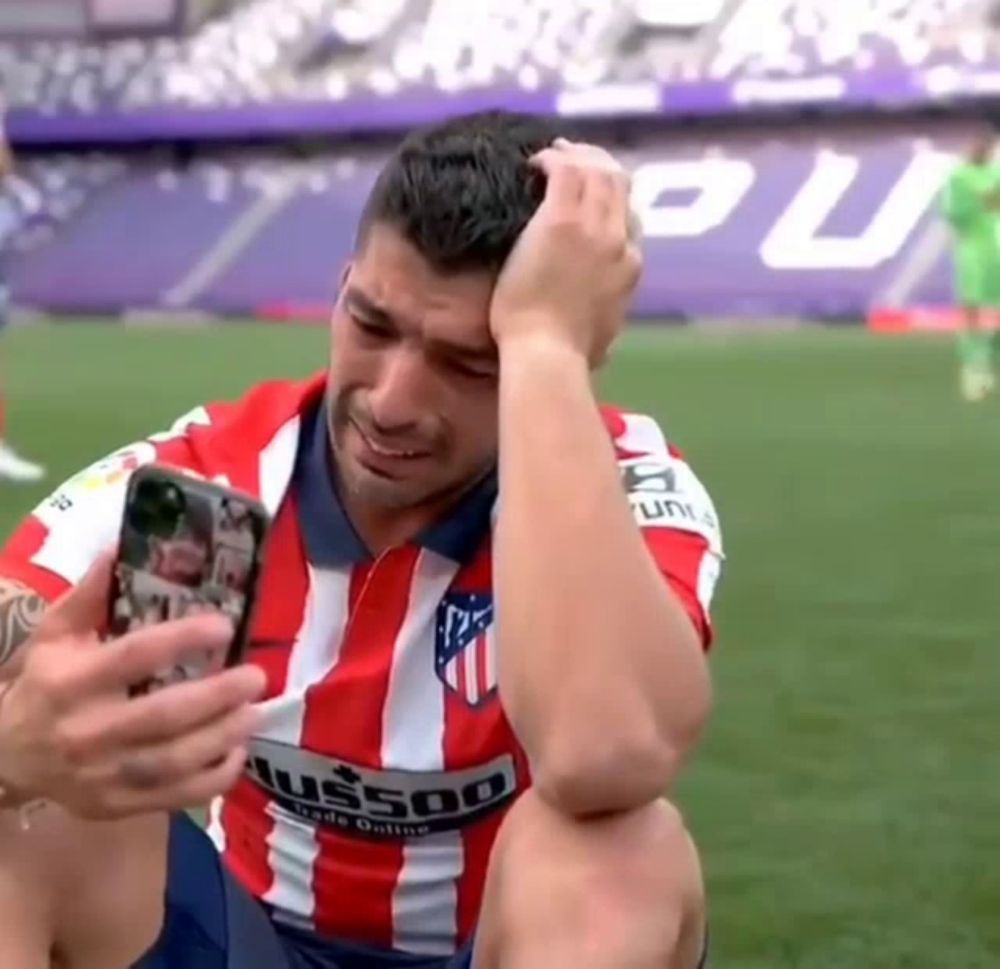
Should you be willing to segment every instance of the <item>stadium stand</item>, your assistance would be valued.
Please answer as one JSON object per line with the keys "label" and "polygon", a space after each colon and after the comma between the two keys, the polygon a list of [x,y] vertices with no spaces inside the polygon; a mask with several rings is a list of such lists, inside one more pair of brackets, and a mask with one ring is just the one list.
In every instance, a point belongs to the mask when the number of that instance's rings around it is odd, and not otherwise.
{"label": "stadium stand", "polygon": [[[204,255],[213,242],[239,219],[249,220],[255,203],[276,198],[293,175],[276,171],[266,162],[242,161],[238,163],[203,162],[180,171],[167,161],[122,166],[107,158],[102,162],[113,175],[106,180],[99,195],[94,196],[59,233],[34,244],[21,259],[14,258],[22,298],[59,310],[74,306],[110,310],[121,305],[145,305],[170,300],[170,291]],[[143,226],[142,238],[136,238],[136,226]]]}
{"label": "stadium stand", "polygon": [[[856,318],[879,293],[919,285],[921,299],[947,294],[945,251],[927,234],[936,228],[934,200],[955,149],[970,133],[966,124],[938,125],[931,138],[910,125],[844,126],[819,132],[731,134],[683,140],[651,133],[619,151],[635,175],[635,204],[644,224],[647,271],[635,305],[638,316],[742,314]],[[225,314],[297,317],[324,314],[334,291],[337,268],[350,253],[360,205],[384,156],[378,149],[352,148],[295,161],[279,151],[217,155],[178,170],[169,160],[135,162],[126,168],[110,158],[92,163],[104,178],[100,191],[90,193],[58,233],[38,241],[12,261],[12,281],[20,302],[51,310],[105,312],[123,307],[198,310]],[[141,239],[132,241],[136,224],[145,227]]]}
{"label": "stadium stand", "polygon": [[997,50],[995,37],[981,27],[987,6],[963,0],[746,0],[734,8],[733,15],[720,34],[716,51],[707,65],[710,77],[753,76],[799,76],[833,69],[858,71],[896,67],[925,67],[959,58],[980,63]]}
{"label": "stadium stand", "polygon": [[899,66],[932,66],[943,63],[982,63],[997,55],[996,30],[983,28],[995,8],[984,0],[715,0],[664,6],[639,0],[611,4],[601,0],[357,0],[257,0],[205,25],[190,38],[130,39],[84,44],[69,40],[0,43],[0,81],[11,105],[43,112],[144,108],[168,103],[202,107],[284,100],[339,100],[358,93],[391,96],[413,88],[453,92],[504,85],[530,90],[544,85],[577,88],[610,81],[685,81],[806,76],[830,70],[858,71]]}
{"label": "stadium stand", "polygon": [[[692,0],[667,5],[649,0],[476,0],[248,0],[185,37],[131,38],[94,43],[60,40],[0,42],[0,74],[9,103],[54,118],[91,118],[105,110],[193,107],[210,128],[237,104],[278,119],[284,107],[297,125],[291,102],[333,105],[342,119],[353,95],[369,99],[352,113],[391,117],[398,128],[412,124],[410,108],[455,103],[460,92],[572,90],[586,94],[606,81],[662,81],[670,92],[787,79],[862,77],[990,63],[996,52],[996,0]],[[962,124],[855,128],[831,121],[821,132],[717,136],[683,141],[648,128],[622,148],[634,170],[650,265],[635,307],[640,315],[770,314],[820,317],[858,317],[876,301],[944,300],[948,295],[945,244],[932,205],[950,158],[972,129]],[[275,149],[217,149],[180,168],[173,155],[47,154],[28,160],[0,196],[0,225],[13,226],[11,272],[18,303],[55,311],[109,311],[127,307],[281,316],[322,313],[335,286],[330,267],[349,254],[357,206],[382,155],[346,142],[306,160]],[[148,230],[135,246],[122,246],[139,219]],[[563,110],[550,97],[541,110]]]}
{"label": "stadium stand", "polygon": [[281,72],[301,63],[320,38],[342,38],[345,48],[364,41],[392,6],[390,0],[377,4],[378,13],[367,16],[360,10],[327,0],[260,0],[236,9],[226,18],[210,22],[189,38],[128,39],[82,44],[74,39],[0,42],[0,78],[10,106],[49,112],[68,110],[87,112],[109,107],[128,109],[166,103],[219,105],[247,100],[266,100],[282,93]]}
{"label": "stadium stand", "polygon": [[28,253],[49,242],[59,228],[65,225],[102,188],[126,171],[126,162],[98,153],[62,154],[25,162],[19,166],[15,174],[6,179],[0,197],[0,223],[8,228],[9,235],[3,240],[13,253]]}

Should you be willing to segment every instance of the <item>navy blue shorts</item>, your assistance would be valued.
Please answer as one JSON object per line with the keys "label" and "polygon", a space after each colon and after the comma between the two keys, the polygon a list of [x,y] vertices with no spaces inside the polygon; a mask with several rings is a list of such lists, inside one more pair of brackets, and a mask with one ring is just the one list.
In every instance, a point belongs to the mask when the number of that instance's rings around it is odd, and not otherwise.
{"label": "navy blue shorts", "polygon": [[165,923],[158,941],[132,969],[472,969],[471,946],[449,959],[420,957],[337,942],[273,922],[264,907],[249,894],[226,869],[213,843],[194,822],[181,814],[171,822]]}

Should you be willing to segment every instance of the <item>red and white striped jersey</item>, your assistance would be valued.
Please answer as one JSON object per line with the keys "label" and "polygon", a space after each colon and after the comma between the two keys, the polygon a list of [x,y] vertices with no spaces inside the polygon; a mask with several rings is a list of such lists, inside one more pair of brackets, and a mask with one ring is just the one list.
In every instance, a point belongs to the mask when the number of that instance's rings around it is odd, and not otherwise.
{"label": "red and white striped jersey", "polygon": [[[330,482],[330,451],[321,412],[325,382],[321,376],[303,383],[277,382],[258,386],[240,401],[197,408],[165,432],[123,448],[71,479],[35,510],[0,553],[0,574],[23,581],[51,599],[79,579],[97,554],[117,538],[127,477],[140,465],[156,460],[245,490],[259,497],[274,516],[249,655],[269,676],[260,730],[252,741],[247,772],[234,788],[210,807],[210,833],[234,875],[279,918],[340,939],[424,955],[449,954],[471,936],[480,906],[488,858],[506,808],[530,782],[527,760],[504,715],[497,688],[491,569],[491,528],[495,505],[495,479],[487,480],[464,499],[449,517],[410,544],[372,558],[350,526]],[[710,603],[722,556],[716,513],[703,487],[651,418],[605,408],[605,421],[616,446],[625,491],[654,558],[708,644]]]}

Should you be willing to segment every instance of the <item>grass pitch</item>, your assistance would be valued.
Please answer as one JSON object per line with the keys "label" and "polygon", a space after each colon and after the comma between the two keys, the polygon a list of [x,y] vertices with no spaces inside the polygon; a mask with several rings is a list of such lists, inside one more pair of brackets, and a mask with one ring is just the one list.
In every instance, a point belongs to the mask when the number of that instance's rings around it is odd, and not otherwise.
{"label": "grass pitch", "polygon": [[[997,766],[1000,607],[997,589],[1000,539],[1000,401],[971,406],[956,399],[950,345],[934,339],[877,339],[858,331],[811,331],[770,334],[640,330],[626,340],[604,381],[607,398],[655,414],[683,448],[717,500],[729,558],[717,602],[718,645],[713,657],[719,697],[710,736],[678,792],[703,853],[709,882],[715,961],[723,969],[994,969],[1000,965],[1000,784]],[[320,330],[249,327],[129,329],[80,322],[13,331],[3,341],[11,434],[60,479],[113,447],[160,428],[198,402],[235,395],[261,377],[308,374],[325,364],[326,338]],[[40,490],[0,486],[0,537],[52,486]]]}

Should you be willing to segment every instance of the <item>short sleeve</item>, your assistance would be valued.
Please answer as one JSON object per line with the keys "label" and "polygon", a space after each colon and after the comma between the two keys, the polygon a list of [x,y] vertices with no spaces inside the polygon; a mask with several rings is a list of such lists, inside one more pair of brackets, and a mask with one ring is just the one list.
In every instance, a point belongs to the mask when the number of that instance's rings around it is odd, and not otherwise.
{"label": "short sleeve", "polygon": [[619,413],[611,423],[622,481],[634,517],[657,567],[686,609],[698,631],[706,648],[710,646],[713,636],[711,609],[724,558],[720,523],[713,500],[680,451],[667,441],[655,420],[643,415]]}
{"label": "short sleeve", "polygon": [[156,459],[156,448],[148,442],[140,442],[116,451],[70,478],[39,504],[17,529],[0,552],[0,575],[23,583],[51,601],[80,579],[100,553],[116,542],[128,479],[134,470]]}

